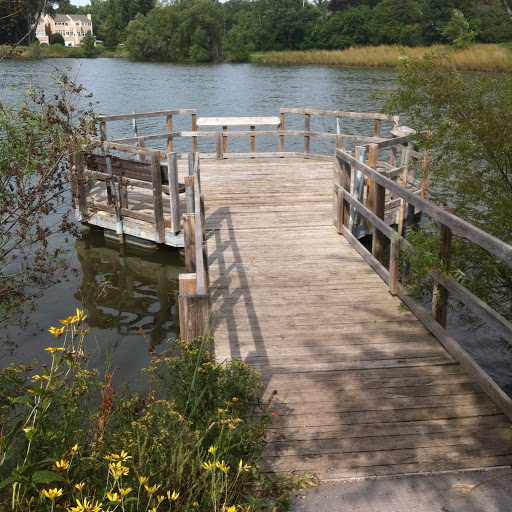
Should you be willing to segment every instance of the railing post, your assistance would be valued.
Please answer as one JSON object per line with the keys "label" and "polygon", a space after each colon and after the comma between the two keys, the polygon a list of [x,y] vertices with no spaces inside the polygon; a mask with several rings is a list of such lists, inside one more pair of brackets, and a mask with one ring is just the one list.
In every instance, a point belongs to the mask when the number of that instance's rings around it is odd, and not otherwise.
{"label": "railing post", "polygon": [[218,159],[222,159],[224,158],[223,149],[223,133],[221,132],[217,132],[215,137],[216,139],[216,158]]}
{"label": "railing post", "polygon": [[189,176],[193,176],[194,175],[195,157],[195,153],[189,153],[188,156],[189,175]]}
{"label": "railing post", "polygon": [[178,162],[176,153],[172,152],[167,154],[168,172],[168,177],[169,195],[171,215],[171,229],[174,234],[176,234],[181,230],[180,219],[181,218],[180,213],[179,188],[178,179]]}
{"label": "railing post", "polygon": [[[375,181],[369,178],[367,180],[368,191],[367,192],[367,208],[371,211],[375,213]],[[369,159],[368,166],[375,170],[377,169],[378,155],[379,150],[377,144],[371,144],[369,148]],[[372,231],[371,221],[366,221],[366,233],[370,234]]]}
{"label": "railing post", "polygon": [[[146,146],[145,141],[146,140],[138,136],[137,145],[140,148],[145,148]],[[136,158],[140,161],[144,161],[146,160],[146,156],[142,154],[138,154]]]}
{"label": "railing post", "polygon": [[342,203],[340,203],[340,199],[343,174],[342,168],[340,163],[340,159],[335,152],[334,164],[333,181],[333,223],[337,229],[340,234],[342,227],[342,220],[341,222],[342,214]]}
{"label": "railing post", "polygon": [[[440,285],[438,281],[434,279],[433,297],[432,306],[432,314],[436,321],[444,328],[446,328],[447,322],[448,300],[448,291],[444,286]],[[440,240],[438,252],[444,271],[448,271],[450,267],[451,261],[452,233],[451,229],[440,222],[438,222],[438,233]],[[445,208],[448,212],[453,212],[453,208]]]}
{"label": "railing post", "polygon": [[342,149],[343,139],[341,135],[336,135],[335,138],[335,149]]}
{"label": "railing post", "polygon": [[188,213],[183,215],[182,219],[183,219],[184,244],[185,252],[185,266],[187,273],[196,273],[196,248],[195,225],[195,217],[193,213]]}
{"label": "railing post", "polygon": [[[256,149],[255,144],[256,146],[256,138],[255,136],[251,136],[251,153],[253,153],[254,155]],[[255,126],[251,126],[250,128],[251,132],[255,132]],[[250,157],[253,158],[255,157]]]}
{"label": "railing post", "polygon": [[[305,157],[309,159],[310,147],[310,139],[309,135],[304,135],[304,149]],[[305,113],[305,119],[304,128],[305,132],[309,132],[310,130],[310,114]]]}
{"label": "railing post", "polygon": [[375,119],[374,130],[374,137],[380,137],[381,131],[381,120],[379,119]]}
{"label": "railing post", "polygon": [[184,179],[186,198],[187,209],[187,213],[194,213],[195,209],[194,200],[194,176],[186,176]]}
{"label": "railing post", "polygon": [[228,128],[227,126],[223,126],[223,134],[226,134],[224,135],[223,136],[223,153],[226,154],[228,153],[228,138],[227,134]]}
{"label": "railing post", "polygon": [[[280,113],[280,131],[284,131],[285,129],[285,115],[284,113]],[[285,137],[284,135],[280,135],[280,148],[279,150],[281,153],[285,151]]]}
{"label": "railing post", "polygon": [[[173,132],[173,116],[168,114],[167,119],[167,132],[168,134]],[[167,150],[168,152],[172,152],[174,151],[173,142],[173,137],[169,137],[171,138],[168,138]]]}
{"label": "railing post", "polygon": [[[374,213],[382,220],[384,220],[385,208],[385,194],[386,188],[378,183],[374,182]],[[373,229],[372,246],[372,254],[381,264],[383,262],[384,235],[375,225]],[[370,144],[370,157],[371,167],[376,169],[378,158],[378,144]]]}
{"label": "railing post", "polygon": [[[194,113],[191,115],[192,123],[192,131],[197,131],[197,115],[198,114]],[[198,139],[197,137],[193,137],[193,152],[196,153],[198,152]]]}
{"label": "railing post", "polygon": [[392,295],[397,295],[398,291],[398,273],[400,262],[400,239],[393,237],[391,239],[390,253],[389,268],[389,290]]}
{"label": "railing post", "polygon": [[121,176],[118,179],[119,196],[120,200],[120,204],[121,208],[127,209],[129,208],[128,195],[128,189],[126,179]]}
{"label": "railing post", "polygon": [[159,243],[165,243],[165,232],[163,208],[162,187],[161,174],[160,157],[158,151],[151,151],[151,167],[153,191],[154,211],[155,222],[156,242]]}
{"label": "railing post", "polygon": [[342,203],[343,204],[342,209],[341,228],[344,224],[344,226],[348,228],[350,219],[350,204],[344,198],[344,194],[350,194],[350,190],[352,169],[348,163],[343,161],[342,166],[343,173],[343,177],[342,186],[344,190],[342,197],[343,198]]}
{"label": "railing post", "polygon": [[107,135],[106,122],[104,121],[100,121],[99,125],[100,137],[100,141],[106,141],[107,139]]}

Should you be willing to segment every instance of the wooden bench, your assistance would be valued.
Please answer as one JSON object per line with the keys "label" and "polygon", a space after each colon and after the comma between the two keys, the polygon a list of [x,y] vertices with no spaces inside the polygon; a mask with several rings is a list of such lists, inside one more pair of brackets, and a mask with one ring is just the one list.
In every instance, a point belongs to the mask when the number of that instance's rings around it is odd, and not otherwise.
{"label": "wooden bench", "polygon": [[[129,159],[115,156],[111,156],[112,171],[114,176],[137,180],[150,183],[152,182],[151,164],[148,162]],[[105,155],[91,154],[87,158],[87,167],[92,171],[109,174]],[[160,165],[162,185],[169,185],[168,177],[167,165]],[[179,182],[179,193],[185,193],[185,185]]]}
{"label": "wooden bench", "polygon": [[[249,126],[251,131],[255,131],[257,126],[270,126],[278,129],[281,125],[279,117],[202,117],[197,119],[197,128],[222,127],[224,132],[228,132],[228,127],[240,127]],[[224,154],[228,152],[228,138],[224,136],[223,149]],[[251,136],[251,153],[255,153],[255,137]]]}

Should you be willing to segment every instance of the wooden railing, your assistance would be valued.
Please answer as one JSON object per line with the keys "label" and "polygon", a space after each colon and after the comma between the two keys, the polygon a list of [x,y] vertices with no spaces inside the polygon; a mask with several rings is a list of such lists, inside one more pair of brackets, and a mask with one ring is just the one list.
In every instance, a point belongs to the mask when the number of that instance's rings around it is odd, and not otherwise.
{"label": "wooden railing", "polygon": [[[106,142],[102,142],[101,147],[92,154],[77,154],[71,176],[73,199],[78,219],[115,231],[122,243],[125,233],[160,243],[170,242],[181,230],[181,218],[179,194],[177,157],[176,153],[169,153]],[[153,210],[152,214],[130,210],[130,195],[133,188],[153,191]],[[90,203],[87,199],[96,182],[105,182],[107,195],[106,201]],[[154,232],[141,236],[135,223],[130,221],[146,221],[154,227]],[[102,211],[115,215],[115,225],[110,225],[107,218],[92,218],[96,213]],[[131,161],[119,157],[120,153],[136,154],[142,157],[142,161]],[[164,215],[164,200],[169,200],[170,215]],[[117,167],[122,167],[122,173]],[[121,160],[122,166],[117,165]]]}
{"label": "wooden railing", "polygon": [[195,153],[193,165],[189,167],[190,175],[185,178],[185,182],[187,197],[187,202],[193,209],[183,216],[183,224],[185,247],[185,259],[186,273],[179,275],[179,293],[180,333],[181,339],[187,341],[207,334],[210,306],[208,261],[207,254],[205,222],[204,198],[201,192],[201,184],[199,154]]}
{"label": "wooden railing", "polygon": [[[512,247],[451,213],[448,209],[436,205],[420,195],[412,192],[380,172],[339,148],[335,152],[334,191],[334,223],[338,230],[388,285],[391,294],[398,295],[421,321],[441,342],[445,347],[475,378],[489,396],[498,404],[508,417],[512,420],[512,401],[445,330],[447,318],[449,293],[455,297],[507,341],[512,342],[512,324],[457,281],[448,276],[452,234],[468,240],[512,266]],[[384,221],[384,203],[387,191],[401,201],[403,209],[414,215],[415,208],[437,221],[440,238],[439,256],[445,267],[446,273],[434,275],[432,315],[424,307],[408,296],[399,279],[401,260],[400,246],[408,243],[401,233]],[[371,226],[373,232],[371,253],[362,245],[349,228],[351,209],[355,209]],[[358,172],[374,184],[374,196],[366,205],[353,195],[353,172]],[[378,161],[379,145],[370,144],[370,162]],[[388,238],[390,245],[389,261],[386,266],[384,259],[384,238]],[[402,138],[401,143],[407,143],[407,138]]]}
{"label": "wooden railing", "polygon": [[[192,152],[198,152],[198,139],[215,139],[215,153],[201,153],[201,158],[244,158],[248,156],[255,157],[300,157],[327,160],[332,160],[332,150],[322,154],[311,153],[310,144],[311,139],[320,139],[332,141],[335,148],[341,148],[344,143],[367,143],[384,142],[389,139],[381,136],[381,126],[383,121],[388,122],[395,128],[399,123],[399,117],[376,113],[365,113],[289,108],[291,109],[280,109],[280,125],[278,129],[272,130],[238,130],[234,131],[220,130],[214,131],[198,130],[196,110],[180,110],[109,116],[100,117],[100,141],[107,141],[107,130],[106,123],[113,121],[127,121],[147,118],[162,117],[167,117],[167,132],[116,139],[115,142],[121,144],[135,144],[139,147],[145,147],[147,142],[162,140],[167,140],[167,151],[173,151],[175,139],[192,139],[193,143]],[[360,135],[344,133],[336,133],[316,132],[310,130],[312,116],[326,117],[336,119],[338,124],[344,119],[357,119],[373,121],[372,135]],[[228,138],[248,138],[250,142],[250,152],[244,153],[228,153]],[[276,137],[279,147],[279,151],[271,152],[256,152],[256,139],[264,137]],[[173,131],[173,117],[177,115],[191,115],[192,123],[192,131]],[[292,115],[304,115],[304,130],[286,130],[286,117]],[[285,138],[300,137],[304,139],[304,152],[285,151]]]}

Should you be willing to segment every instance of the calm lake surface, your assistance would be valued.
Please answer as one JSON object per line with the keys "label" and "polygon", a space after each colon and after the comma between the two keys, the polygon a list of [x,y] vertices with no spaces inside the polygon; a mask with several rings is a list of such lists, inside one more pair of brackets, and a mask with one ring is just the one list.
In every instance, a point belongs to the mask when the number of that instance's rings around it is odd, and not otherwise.
{"label": "calm lake surface", "polygon": [[[198,116],[278,116],[280,107],[369,112],[378,112],[382,102],[373,95],[393,85],[394,72],[387,70],[316,67],[287,67],[246,64],[180,64],[134,63],[120,59],[94,59],[81,61],[69,59],[48,59],[39,61],[5,61],[0,63],[0,100],[6,104],[17,102],[32,82],[49,93],[57,89],[53,77],[56,71],[64,72],[92,93],[97,112],[104,114],[121,114],[172,109],[197,109]],[[19,347],[14,357],[19,361],[38,357],[51,338],[46,329],[74,312],[76,307],[86,309],[94,336],[89,347],[93,354],[91,364],[99,364],[110,353],[113,365],[122,368],[123,377],[136,380],[140,368],[150,361],[150,349],[179,334],[177,311],[178,275],[183,271],[184,261],[177,250],[161,250],[150,254],[137,252],[131,249],[122,257],[116,244],[109,245],[99,233],[84,233],[81,240],[73,240],[68,244],[70,265],[77,271],[77,277],[52,287],[38,304],[32,327],[15,337]],[[499,345],[487,335],[479,332],[457,336],[471,353],[502,386],[510,385],[511,358],[502,356]],[[139,133],[160,133],[165,131],[165,118],[139,122]],[[132,136],[131,123],[111,123],[107,136]],[[311,130],[336,132],[335,120],[316,121],[313,116]],[[368,124],[352,121],[342,128],[344,133],[368,133]],[[174,119],[174,130],[190,130],[190,116]],[[276,142],[258,139],[257,150],[277,151]],[[230,145],[230,151],[248,151],[248,141],[234,140]],[[287,129],[303,128],[303,118],[297,116],[296,123],[287,121]],[[312,151],[330,151],[321,141],[312,141]],[[181,141],[174,146],[179,151],[190,151]],[[212,146],[199,146],[200,151],[212,151]],[[139,334],[140,326],[145,331],[146,339]],[[303,141],[297,140],[295,147],[299,149]],[[287,143],[287,150],[294,150],[292,145]]]}

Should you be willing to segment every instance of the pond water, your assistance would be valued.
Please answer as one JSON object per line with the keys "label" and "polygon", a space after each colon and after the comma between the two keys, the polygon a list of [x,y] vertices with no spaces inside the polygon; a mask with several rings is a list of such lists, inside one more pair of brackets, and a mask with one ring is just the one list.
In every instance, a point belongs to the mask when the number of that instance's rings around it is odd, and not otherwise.
{"label": "pond water", "polygon": [[[94,59],[81,61],[70,59],[48,59],[39,61],[4,61],[0,63],[0,100],[6,104],[17,102],[32,82],[49,93],[56,87],[52,77],[56,71],[66,73],[92,94],[98,112],[110,115],[173,109],[197,109],[198,116],[278,116],[280,107],[367,112],[379,112],[382,101],[373,95],[393,85],[395,72],[388,70],[317,67],[270,66],[247,64],[185,64],[135,63],[120,59]],[[112,359],[112,364],[121,367],[125,378],[136,378],[139,369],[149,363],[151,348],[178,335],[177,300],[178,274],[183,271],[184,262],[178,251],[164,249],[150,254],[137,252],[131,249],[122,255],[117,244],[109,245],[99,233],[84,233],[82,239],[69,242],[69,261],[77,276],[50,288],[39,302],[31,328],[16,336],[18,347],[14,356],[17,361],[29,360],[37,356],[50,339],[45,329],[72,313],[77,306],[86,310],[94,334],[91,348],[93,352],[92,364],[99,364],[107,357]],[[502,386],[510,383],[510,360],[502,357],[496,342],[474,335],[466,340],[472,354]],[[161,133],[164,129],[165,118],[139,122],[139,133]],[[368,121],[349,121],[342,127],[343,133],[370,133]],[[133,136],[130,122],[109,124],[108,136]],[[333,118],[321,121],[313,116],[311,130],[335,133],[336,125]],[[277,151],[276,142],[258,139],[257,151]],[[190,117],[175,118],[174,130],[190,130]],[[312,140],[312,151],[331,151],[333,143]],[[248,141],[237,140],[230,143],[230,151],[248,151]],[[285,127],[303,129],[303,117],[298,116]],[[175,146],[177,151],[190,151],[183,141]],[[300,149],[303,140],[298,140],[286,150]],[[213,148],[200,145],[199,150],[211,152]],[[144,329],[145,337],[139,334],[139,328]]]}

